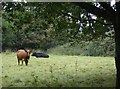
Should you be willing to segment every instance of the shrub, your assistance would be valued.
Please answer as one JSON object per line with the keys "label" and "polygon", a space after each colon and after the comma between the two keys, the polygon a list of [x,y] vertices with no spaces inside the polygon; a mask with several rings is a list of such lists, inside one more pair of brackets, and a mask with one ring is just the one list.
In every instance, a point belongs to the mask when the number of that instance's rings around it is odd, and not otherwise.
{"label": "shrub", "polygon": [[79,43],[74,43],[76,44],[72,45],[69,43],[62,45],[60,45],[54,48],[49,49],[48,52],[49,53],[59,55],[59,54],[62,55],[76,55],[91,56],[114,56],[114,52],[115,48],[114,50],[115,47],[114,40],[109,38],[106,38],[106,39],[94,41],[86,41],[88,42],[83,41]]}

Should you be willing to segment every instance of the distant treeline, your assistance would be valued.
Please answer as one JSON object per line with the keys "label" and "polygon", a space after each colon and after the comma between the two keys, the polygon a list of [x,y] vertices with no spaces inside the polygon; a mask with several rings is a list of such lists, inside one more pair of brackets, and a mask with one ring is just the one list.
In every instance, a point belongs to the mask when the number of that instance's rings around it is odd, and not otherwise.
{"label": "distant treeline", "polygon": [[48,52],[53,54],[64,55],[74,55],[89,56],[114,56],[115,51],[115,47],[114,47],[115,45],[114,40],[110,38],[106,38],[106,39],[94,41],[88,41],[90,42],[83,41],[79,43],[74,43],[76,44],[72,45],[69,43],[59,46],[58,46],[55,48],[49,49]]}
{"label": "distant treeline", "polygon": [[19,48],[21,47],[23,48],[35,50],[42,51],[52,54],[59,55],[74,55],[89,56],[114,56],[115,46],[114,40],[111,38],[104,38],[106,39],[102,39],[91,41],[82,41],[78,43],[66,43],[61,45],[51,41],[45,42],[47,43],[35,44],[24,44],[19,47],[16,46],[16,48],[13,44],[13,46],[9,46],[3,45],[3,51],[9,50],[14,51],[15,51]]}

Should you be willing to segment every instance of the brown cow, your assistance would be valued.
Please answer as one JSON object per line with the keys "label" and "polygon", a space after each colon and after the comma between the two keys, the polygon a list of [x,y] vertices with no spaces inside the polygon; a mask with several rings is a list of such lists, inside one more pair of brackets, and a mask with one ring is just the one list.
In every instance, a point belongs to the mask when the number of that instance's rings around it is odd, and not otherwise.
{"label": "brown cow", "polygon": [[27,67],[28,61],[30,58],[30,53],[33,51],[29,50],[25,50],[21,49],[17,51],[17,55],[18,63],[19,66],[21,60],[22,61],[22,65],[24,60]]}

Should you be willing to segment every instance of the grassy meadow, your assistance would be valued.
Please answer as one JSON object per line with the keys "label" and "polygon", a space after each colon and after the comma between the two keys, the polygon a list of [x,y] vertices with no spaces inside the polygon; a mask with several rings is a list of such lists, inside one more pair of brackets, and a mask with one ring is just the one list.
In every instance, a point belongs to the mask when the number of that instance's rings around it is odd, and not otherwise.
{"label": "grassy meadow", "polygon": [[1,73],[2,79],[2,86],[5,87],[47,87],[114,87],[115,85],[115,67],[114,58],[112,57],[99,57],[81,56],[75,56],[57,55],[50,55],[50,57],[48,58],[36,58],[31,56],[28,66],[24,65],[26,64],[20,65],[18,65],[17,62],[16,53],[11,52],[5,52],[7,53],[2,53],[0,54],[2,57],[2,65],[1,63],[2,69],[2,75]]}

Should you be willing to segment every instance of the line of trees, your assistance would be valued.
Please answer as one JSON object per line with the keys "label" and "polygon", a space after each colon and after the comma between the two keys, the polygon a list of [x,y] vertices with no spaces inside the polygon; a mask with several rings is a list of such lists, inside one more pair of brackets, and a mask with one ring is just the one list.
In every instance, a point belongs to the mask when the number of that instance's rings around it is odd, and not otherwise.
{"label": "line of trees", "polygon": [[[2,19],[3,27],[2,25],[3,35],[3,50],[10,48],[14,50],[15,50],[20,47],[30,48],[34,49],[38,49],[39,48],[43,50],[46,50],[57,45],[61,45],[70,42],[71,44],[77,42],[79,43],[80,41],[85,40],[91,40],[100,38],[104,38],[107,36],[114,36],[113,34],[114,32],[112,26],[108,27],[100,23],[100,22],[105,21],[101,18],[97,18],[95,22],[95,20],[89,21],[92,19],[92,15],[74,4],[75,3],[34,3],[36,2],[28,3],[14,3],[11,2],[7,3],[2,3]],[[99,29],[104,29],[102,30]],[[103,34],[102,36],[100,35]]]}

